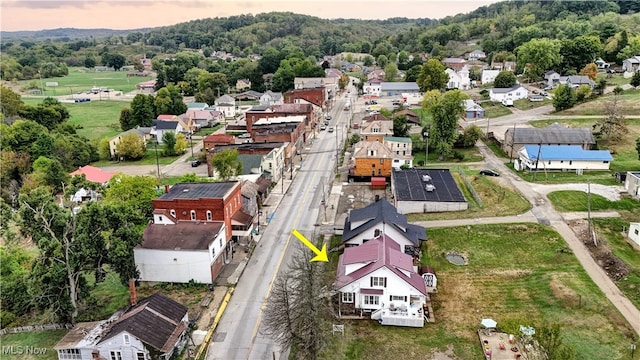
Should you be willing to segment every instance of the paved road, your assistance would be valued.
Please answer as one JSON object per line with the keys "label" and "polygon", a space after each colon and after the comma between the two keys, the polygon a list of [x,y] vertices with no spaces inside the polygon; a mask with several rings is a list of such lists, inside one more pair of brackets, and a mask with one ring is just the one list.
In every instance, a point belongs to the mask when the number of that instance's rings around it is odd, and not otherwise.
{"label": "paved road", "polygon": [[[207,360],[220,359],[230,360],[237,359],[270,359],[281,356],[282,352],[270,337],[265,335],[262,320],[264,308],[273,283],[279,270],[286,267],[294,248],[301,246],[291,234],[292,229],[297,229],[304,235],[311,238],[316,230],[316,224],[321,216],[320,211],[323,190],[328,194],[332,180],[332,170],[335,165],[336,138],[341,135],[336,132],[332,133],[322,131],[310,148],[301,167],[276,210],[271,209],[270,213],[276,212],[261,236],[257,246],[240,280],[215,332],[207,353]],[[332,114],[334,119],[330,125],[336,126],[336,122],[345,123],[347,113],[341,110],[346,100],[342,99],[337,101]],[[275,186],[273,192],[281,191],[279,185]]]}

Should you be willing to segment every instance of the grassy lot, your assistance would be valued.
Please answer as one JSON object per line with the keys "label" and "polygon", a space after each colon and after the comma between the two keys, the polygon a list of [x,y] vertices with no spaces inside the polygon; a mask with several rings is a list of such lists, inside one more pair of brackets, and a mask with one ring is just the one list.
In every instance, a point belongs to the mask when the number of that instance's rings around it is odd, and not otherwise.
{"label": "grassy lot", "polygon": [[14,351],[17,351],[17,347],[22,346],[26,351],[26,347],[32,348],[33,350],[31,354],[25,353],[21,354],[7,355],[3,354],[2,358],[12,358],[24,360],[58,360],[57,352],[53,348],[58,341],[69,331],[65,329],[59,330],[41,331],[28,333],[8,334],[0,337],[0,342],[3,348],[11,346],[15,346]]}
{"label": "grassy lot", "polygon": [[[556,209],[561,212],[583,212],[587,211],[588,197],[587,193],[580,191],[555,191],[548,194],[548,198]],[[595,194],[591,194],[590,205],[592,211],[617,210],[633,211],[635,209],[640,209],[640,202],[630,198],[624,198],[618,201],[611,201],[602,196]]]}
{"label": "grassy lot", "polygon": [[485,109],[485,117],[493,119],[503,116],[512,114],[511,110],[508,107],[504,106],[500,103],[495,103],[490,101],[486,101],[479,104]]}
{"label": "grassy lot", "polygon": [[427,125],[428,124],[432,124],[433,122],[433,117],[431,113],[421,108],[410,108],[410,110],[414,112],[418,115],[421,120],[421,126],[423,127]]}
{"label": "grassy lot", "polygon": [[[461,158],[449,158],[444,160],[443,162],[448,163],[477,162],[482,161],[483,158],[477,147],[471,147],[469,148],[454,148],[454,152],[458,154]],[[426,153],[424,149],[425,144],[422,136],[417,134],[410,135],[413,144],[420,146],[420,149],[414,149],[412,154],[414,157],[413,161],[414,165],[420,164],[424,164],[425,157]],[[438,160],[439,156],[437,153],[433,152],[433,148],[429,151],[427,165],[430,166],[442,166],[437,164],[442,162]]]}
{"label": "grassy lot", "polygon": [[[139,160],[135,161],[129,161],[117,162],[109,160],[101,160],[92,164],[92,166],[100,167],[107,166],[126,166],[149,165],[156,165],[156,154],[155,149],[152,145],[148,145],[147,150],[143,158]],[[160,165],[167,165],[172,163],[178,159],[182,155],[170,156],[162,156],[162,151],[161,146],[158,149],[158,156],[157,163]]]}
{"label": "grassy lot", "polygon": [[[547,227],[531,224],[512,224],[508,225],[486,225],[429,230],[429,242],[421,262],[434,266],[438,274],[438,293],[432,297],[436,320],[436,324],[428,324],[423,328],[408,328],[381,326],[373,321],[345,321],[345,337],[335,336],[327,350],[321,357],[325,359],[390,359],[402,354],[415,358],[428,359],[437,351],[453,350],[457,359],[477,359],[483,357],[476,332],[483,317],[492,317],[498,321],[498,326],[510,323],[535,326],[543,321],[557,322],[562,325],[563,340],[577,352],[577,359],[628,359],[629,340],[633,338],[633,331],[587,275],[559,235]],[[447,262],[442,255],[451,251],[463,253],[470,263],[466,266],[458,267]]]}
{"label": "grassy lot", "polygon": [[522,99],[514,101],[514,107],[520,110],[529,110],[535,108],[552,104],[552,100],[545,97],[543,101],[534,102],[530,101],[527,99]]}
{"label": "grassy lot", "polygon": [[[604,115],[606,110],[604,104],[611,102],[614,95],[613,93],[609,93],[592,101],[586,102],[569,109],[556,113],[560,115]],[[620,97],[618,103],[618,107],[621,114],[626,115],[635,115],[637,116],[640,109],[640,90],[625,90]]]}
{"label": "grassy lot", "polygon": [[529,210],[532,205],[518,193],[508,188],[502,186],[494,179],[484,176],[478,175],[477,170],[468,170],[465,174],[482,201],[482,208],[477,204],[457,171],[452,171],[452,174],[469,203],[469,209],[464,211],[433,213],[424,213],[408,214],[406,218],[410,221],[444,220],[468,218],[507,216],[521,214]]}
{"label": "grassy lot", "polygon": [[[129,106],[129,102],[119,101],[94,101],[83,103],[62,103],[68,109],[70,114],[69,123],[76,126],[78,134],[89,139],[100,139],[104,137],[111,137],[116,135],[121,132],[119,121],[120,112],[122,108]],[[42,98],[27,98],[23,97],[22,99],[25,104],[34,106],[42,102]]]}
{"label": "grassy lot", "polygon": [[[603,72],[599,72],[597,76],[596,82],[598,82],[602,79],[606,79],[608,87],[609,86],[622,85],[629,84],[631,79],[632,78],[626,78],[621,74],[607,74]],[[606,76],[611,75],[610,78]]]}
{"label": "grassy lot", "polygon": [[[79,92],[83,92],[90,91],[93,87],[113,89],[120,91],[127,92],[135,90],[137,83],[148,81],[153,79],[153,77],[134,77],[126,78],[127,71],[95,72],[85,68],[73,67],[69,69],[69,75],[63,77],[45,78],[42,79],[42,86],[44,86],[46,96],[55,96],[75,94]],[[27,80],[18,82],[19,89],[25,88],[34,81],[39,88],[41,82],[37,79],[35,80]],[[46,82],[58,82],[58,87],[47,87]]]}

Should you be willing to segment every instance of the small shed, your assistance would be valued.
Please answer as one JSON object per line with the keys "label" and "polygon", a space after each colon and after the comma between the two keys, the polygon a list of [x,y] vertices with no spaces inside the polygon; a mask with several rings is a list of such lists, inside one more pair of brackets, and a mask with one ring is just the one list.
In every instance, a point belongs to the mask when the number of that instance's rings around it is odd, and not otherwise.
{"label": "small shed", "polygon": [[384,190],[386,187],[386,178],[384,177],[372,177],[371,180],[371,188],[373,189],[377,189]]}
{"label": "small shed", "polygon": [[629,239],[637,245],[640,246],[640,223],[636,222],[632,223],[630,223],[628,235]]}

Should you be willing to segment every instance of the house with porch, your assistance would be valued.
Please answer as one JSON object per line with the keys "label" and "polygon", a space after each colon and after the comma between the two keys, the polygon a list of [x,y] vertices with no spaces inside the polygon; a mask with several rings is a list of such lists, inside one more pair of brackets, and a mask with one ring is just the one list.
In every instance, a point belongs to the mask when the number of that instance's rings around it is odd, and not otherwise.
{"label": "house with porch", "polygon": [[182,352],[188,340],[189,320],[187,307],[159,293],[154,294],[139,301],[135,298],[135,290],[132,290],[131,304],[128,308],[119,310],[106,320],[78,323],[52,348],[56,351],[58,360],[100,360],[105,359],[128,360],[153,359],[171,359],[176,357]]}
{"label": "house with porch", "polygon": [[274,92],[270,90],[268,90],[263,94],[261,95],[259,100],[260,104],[264,104],[270,106],[279,105],[284,104],[284,98],[282,93],[280,92]]}
{"label": "house with porch", "polygon": [[385,136],[393,136],[393,121],[389,120],[372,120],[368,121],[364,121],[361,125],[360,130],[360,138],[365,141],[373,141],[382,143]]}
{"label": "house with porch", "polygon": [[149,282],[188,283],[192,281],[205,284],[213,284],[225,265],[231,258],[231,248],[227,244],[225,224],[223,221],[180,221],[164,210],[155,210],[154,215],[154,223],[148,224],[143,233],[143,242],[134,248],[134,260],[139,273],[139,280]]}
{"label": "house with porch", "polygon": [[581,146],[573,145],[566,146],[560,145],[526,145],[519,152],[519,163],[515,165],[522,170],[536,171],[540,170],[551,171],[608,171],[610,164],[613,159],[608,150],[584,150]]}
{"label": "house with porch", "polygon": [[415,270],[412,256],[401,252],[401,246],[390,236],[383,234],[356,247],[345,248],[344,253],[339,257],[337,273],[334,288],[337,292],[339,317],[352,314],[363,315],[370,314],[371,319],[377,320],[381,325],[417,327],[423,327],[425,321],[433,321],[429,308],[430,300],[425,281]]}
{"label": "house with porch", "polygon": [[236,83],[235,88],[238,92],[241,92],[247,89],[251,88],[251,81],[248,79],[238,79]]}
{"label": "house with porch", "polygon": [[219,123],[224,122],[225,118],[224,114],[222,112],[215,110],[206,110],[188,109],[184,116],[193,124],[194,130],[204,127],[214,126]]}
{"label": "house with porch", "polygon": [[216,110],[224,114],[225,118],[234,118],[236,115],[236,100],[229,95],[225,94],[215,99],[214,104],[215,110]]}
{"label": "house with porch", "polygon": [[155,120],[154,123],[154,128],[158,144],[163,144],[163,138],[166,133],[172,133],[177,136],[177,134],[183,131],[182,125],[177,121]]}
{"label": "house with porch", "polygon": [[552,88],[557,86],[560,80],[560,74],[555,71],[551,70],[549,71],[548,71],[543,74],[545,81],[545,85],[548,87]]}
{"label": "house with porch", "polygon": [[491,101],[496,102],[501,102],[504,100],[511,100],[513,101],[521,99],[526,99],[528,96],[528,90],[520,85],[521,84],[517,84],[510,88],[494,88],[490,89],[489,96]]}
{"label": "house with porch", "polygon": [[153,133],[153,127],[138,127],[134,129],[130,129],[115,136],[109,139],[109,148],[110,156],[113,160],[118,158],[117,153],[117,147],[123,137],[129,134],[134,134],[140,137],[142,141],[146,144],[146,143],[153,138],[152,131]]}

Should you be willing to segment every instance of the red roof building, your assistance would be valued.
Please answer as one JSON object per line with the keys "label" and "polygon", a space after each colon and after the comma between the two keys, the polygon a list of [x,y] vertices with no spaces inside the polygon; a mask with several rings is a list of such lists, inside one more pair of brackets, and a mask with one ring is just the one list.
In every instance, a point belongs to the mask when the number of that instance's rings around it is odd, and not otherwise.
{"label": "red roof building", "polygon": [[74,176],[85,175],[86,179],[89,181],[105,185],[116,173],[103,171],[99,168],[88,165],[83,167],[82,167],[75,171],[69,174],[73,177]]}

